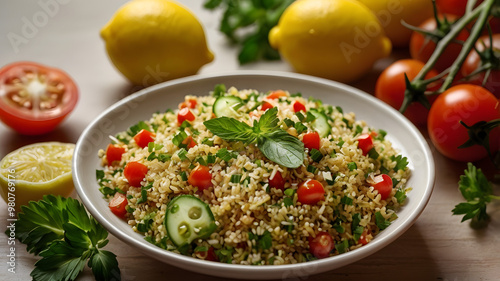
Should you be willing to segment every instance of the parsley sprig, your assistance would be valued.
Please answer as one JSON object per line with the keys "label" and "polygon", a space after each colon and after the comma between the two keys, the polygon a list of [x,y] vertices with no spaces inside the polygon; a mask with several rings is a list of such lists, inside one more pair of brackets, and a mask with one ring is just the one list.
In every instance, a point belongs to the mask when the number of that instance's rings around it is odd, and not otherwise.
{"label": "parsley sprig", "polygon": [[500,196],[493,195],[493,189],[491,184],[481,170],[476,168],[472,163],[468,163],[468,167],[460,177],[459,185],[459,189],[462,195],[467,201],[457,204],[452,211],[454,215],[463,215],[462,222],[471,219],[476,222],[486,222],[489,220],[489,216],[486,212],[487,204],[494,200],[500,200]]}
{"label": "parsley sprig", "polygon": [[262,59],[269,60],[279,60],[280,56],[278,52],[271,47],[268,38],[269,31],[277,24],[282,13],[294,0],[269,0],[265,1],[241,0],[206,0],[204,4],[204,8],[211,10],[219,9],[224,11],[221,20],[219,29],[230,41],[241,46],[238,56],[239,64],[244,64]]}
{"label": "parsley sprig", "polygon": [[26,206],[22,206],[22,212],[18,214],[18,219],[16,223],[16,236],[20,242],[26,244],[29,252],[43,257],[35,263],[35,268],[31,273],[33,280],[38,281],[60,280],[65,281],[75,280],[86,264],[91,268],[96,280],[120,280],[120,273],[116,256],[111,252],[100,249],[108,243],[108,232],[93,217],[89,217],[83,205],[76,199],[50,195],[45,195],[41,201],[32,201]]}
{"label": "parsley sprig", "polygon": [[304,156],[304,145],[299,139],[289,134],[278,125],[279,120],[277,116],[278,109],[274,107],[265,112],[258,121],[254,121],[253,127],[245,123],[229,117],[221,117],[212,119],[204,122],[204,125],[214,134],[227,141],[240,141],[246,144],[255,144],[268,159],[275,162],[280,165],[290,168],[296,168],[303,164]]}

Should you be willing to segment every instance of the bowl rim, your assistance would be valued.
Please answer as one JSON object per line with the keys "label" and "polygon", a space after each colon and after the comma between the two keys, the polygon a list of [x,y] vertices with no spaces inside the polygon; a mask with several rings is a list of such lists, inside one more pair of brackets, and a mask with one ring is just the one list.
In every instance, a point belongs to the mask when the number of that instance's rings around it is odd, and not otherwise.
{"label": "bowl rim", "polygon": [[[277,276],[276,271],[281,272],[281,278],[286,274],[291,274],[287,277],[308,276],[335,269],[360,260],[380,250],[394,241],[411,227],[422,213],[429,201],[434,188],[435,180],[435,165],[431,151],[427,142],[420,132],[412,123],[396,110],[369,94],[357,88],[338,82],[326,79],[302,74],[279,71],[272,71],[238,70],[236,71],[194,75],[157,84],[138,91],[114,103],[97,116],[83,131],[76,144],[72,163],[73,179],[77,193],[82,202],[94,218],[116,237],[151,257],[174,266],[187,270],[214,276],[244,279],[267,279],[271,276]],[[413,134],[418,144],[422,149],[424,159],[427,164],[426,174],[428,175],[423,195],[417,206],[410,215],[388,234],[380,239],[375,239],[366,246],[339,255],[307,262],[293,264],[254,266],[235,264],[228,264],[201,260],[171,252],[160,248],[144,240],[143,243],[139,243],[136,238],[125,233],[111,224],[102,216],[97,208],[93,203],[80,182],[80,172],[78,168],[79,153],[83,148],[85,139],[102,118],[117,108],[141,97],[175,85],[186,84],[196,81],[226,77],[243,78],[250,76],[270,76],[283,79],[305,80],[309,82],[322,84],[349,92],[359,98],[373,102],[382,107],[395,118],[399,119]]]}

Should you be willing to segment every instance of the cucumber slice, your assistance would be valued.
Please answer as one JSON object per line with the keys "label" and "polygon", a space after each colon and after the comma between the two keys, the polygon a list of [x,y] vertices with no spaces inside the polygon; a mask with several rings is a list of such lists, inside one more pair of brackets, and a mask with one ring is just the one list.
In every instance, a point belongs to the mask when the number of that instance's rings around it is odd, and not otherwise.
{"label": "cucumber slice", "polygon": [[194,240],[198,238],[205,238],[215,231],[216,227],[214,216],[208,205],[197,197],[190,195],[179,195],[169,202],[165,216],[164,224],[166,228],[168,236],[175,246],[180,247],[184,245],[189,244]]}
{"label": "cucumber slice", "polygon": [[328,119],[326,115],[325,114],[314,109],[310,109],[310,113],[314,115],[315,116],[315,120],[311,122],[311,125],[313,129],[319,133],[320,137],[324,138],[325,137],[329,135],[331,131],[331,127],[329,123],[328,124]]}
{"label": "cucumber slice", "polygon": [[238,110],[242,105],[243,107],[243,102],[239,97],[233,96],[222,96],[218,98],[217,98],[213,105],[213,112],[216,116],[217,117],[230,117],[234,118],[238,117],[237,109]]}

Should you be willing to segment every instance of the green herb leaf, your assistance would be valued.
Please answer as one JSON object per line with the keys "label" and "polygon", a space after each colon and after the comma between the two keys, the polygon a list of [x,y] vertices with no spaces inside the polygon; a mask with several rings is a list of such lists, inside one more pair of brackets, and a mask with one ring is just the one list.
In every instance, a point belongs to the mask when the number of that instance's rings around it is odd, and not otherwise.
{"label": "green herb leaf", "polygon": [[459,187],[460,192],[467,202],[460,203],[456,205],[452,212],[455,215],[463,215],[462,222],[471,219],[478,222],[485,222],[489,220],[489,216],[486,212],[487,204],[494,199],[500,200],[500,196],[493,196],[493,189],[491,184],[481,170],[476,168],[472,163],[468,163],[468,166],[463,175],[460,176]]}
{"label": "green herb leaf", "polygon": [[343,240],[339,243],[335,244],[335,248],[338,252],[340,254],[347,252],[349,249],[349,243],[347,239],[346,239],[344,240]]}
{"label": "green herb leaf", "polygon": [[240,64],[244,64],[261,59],[270,60],[275,60],[280,58],[278,51],[271,47],[268,38],[269,31],[277,24],[280,17],[283,12],[294,0],[267,1],[245,1],[223,0],[206,0],[203,6],[207,9],[214,10],[217,8],[223,9],[222,17],[220,23],[219,30],[232,42],[241,45],[238,57]]}
{"label": "green herb leaf", "polygon": [[[38,254],[43,258],[35,263],[35,269],[30,273],[34,280],[48,281],[57,280],[75,280],[90,258],[89,266],[93,266],[92,260],[103,251],[98,249],[108,244],[107,231],[93,218],[88,215],[84,207],[78,200],[71,198],[64,198],[60,196],[46,195],[38,202],[33,201],[22,207],[22,212],[18,214],[18,220],[16,224],[16,236],[20,242],[26,244],[29,252]],[[118,273],[114,275],[119,280],[120,276],[117,262],[113,255],[113,259],[107,258],[102,263],[101,270],[93,271],[97,280],[108,280],[110,270]]]}
{"label": "green herb leaf", "polygon": [[382,215],[380,212],[380,211],[375,213],[375,220],[377,227],[381,230],[383,230],[388,227],[391,223],[390,221],[385,219],[383,215]]}
{"label": "green herb leaf", "polygon": [[357,170],[357,166],[356,162],[351,162],[347,164],[348,169],[351,171],[355,170],[356,168]]}
{"label": "green herb leaf", "polygon": [[277,109],[273,108],[267,111],[259,120],[254,123],[254,128],[233,118],[225,117],[215,118],[204,122],[205,126],[214,134],[228,141],[241,141],[246,144],[257,143],[258,147],[261,151],[268,159],[288,168],[296,168],[302,165],[304,157],[304,145],[299,139],[289,134],[278,126]]}
{"label": "green herb leaf", "polygon": [[275,162],[280,165],[290,168],[297,168],[303,164],[304,154],[304,144],[297,138],[289,134],[285,131],[281,129],[270,134],[265,135],[261,141],[258,146],[264,155],[270,160]]}
{"label": "green herb leaf", "polygon": [[407,197],[406,193],[404,189],[401,188],[396,191],[395,196],[396,199],[399,204],[403,203],[406,199]]}
{"label": "green herb leaf", "polygon": [[251,127],[245,123],[229,117],[220,117],[205,121],[204,124],[209,131],[227,141],[241,141],[247,144],[254,142],[257,136],[253,131]]}
{"label": "green herb leaf", "polygon": [[151,129],[149,125],[143,121],[139,121],[138,123],[132,126],[127,130],[127,134],[132,137],[133,137],[143,129],[149,131],[151,131]]}
{"label": "green herb leaf", "polygon": [[41,259],[35,263],[35,268],[30,274],[33,278],[33,280],[42,281],[60,280],[65,281],[75,280],[76,278],[83,270],[90,253],[86,252],[82,249],[75,248],[66,241],[54,241],[48,248],[40,253]]}
{"label": "green herb leaf", "polygon": [[396,166],[393,168],[396,173],[399,170],[405,170],[407,166],[409,163],[407,159],[407,157],[404,157],[401,155],[394,156],[394,155],[390,157],[391,160],[396,162]]}
{"label": "green herb leaf", "polygon": [[119,280],[121,279],[121,275],[118,266],[118,262],[116,258],[116,255],[111,252],[104,250],[100,250],[90,257],[89,263],[89,267],[91,267],[96,281]]}

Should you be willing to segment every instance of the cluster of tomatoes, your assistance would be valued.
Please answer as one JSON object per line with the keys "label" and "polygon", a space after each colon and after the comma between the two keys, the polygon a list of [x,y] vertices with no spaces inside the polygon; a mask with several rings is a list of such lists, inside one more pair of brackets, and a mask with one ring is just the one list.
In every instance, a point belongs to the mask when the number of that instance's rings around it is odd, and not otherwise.
{"label": "cluster of tomatoes", "polygon": [[[429,110],[420,103],[413,101],[403,114],[416,125],[420,127],[426,126],[431,140],[438,151],[449,158],[460,161],[476,161],[488,156],[488,152],[483,146],[475,144],[468,147],[458,148],[468,141],[470,137],[467,129],[464,125],[471,126],[481,121],[488,122],[500,119],[500,19],[491,17],[488,21],[491,32],[491,37],[486,27],[465,60],[450,87],[443,92],[439,93],[444,78],[439,79],[438,75],[446,77],[447,72],[454,63],[463,47],[463,43],[469,38],[471,29],[474,22],[461,30],[451,43],[447,45],[445,51],[434,62],[433,69],[427,73],[424,79],[437,78],[435,82],[427,84],[425,91],[430,105]],[[405,74],[409,82],[414,80],[432,55],[439,39],[439,34],[446,35],[457,20],[464,16],[468,0],[452,1],[442,0],[436,1],[437,9],[440,13],[437,20],[433,17],[423,22],[418,28],[430,32],[426,34],[414,30],[409,45],[409,51],[411,58],[398,60],[392,64],[381,73],[376,83],[375,96],[397,109],[402,106],[407,85]],[[489,131],[489,136],[487,130],[480,133],[478,142],[489,143],[490,152],[494,153],[500,148],[500,126]]]}

